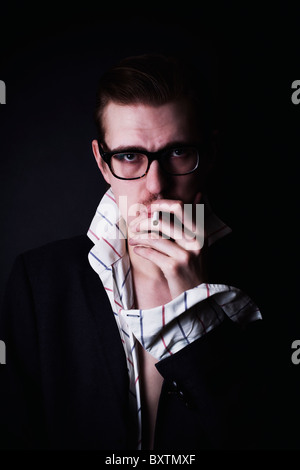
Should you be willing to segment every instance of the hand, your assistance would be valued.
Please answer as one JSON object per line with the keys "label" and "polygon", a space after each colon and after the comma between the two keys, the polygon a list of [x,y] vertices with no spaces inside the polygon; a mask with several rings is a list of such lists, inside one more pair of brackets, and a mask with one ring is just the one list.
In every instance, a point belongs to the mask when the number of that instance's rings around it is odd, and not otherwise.
{"label": "hand", "polygon": [[[204,233],[204,227],[195,221],[195,214],[189,214],[181,201],[167,200],[162,199],[157,201],[148,208],[148,213],[143,212],[130,226],[130,232],[134,234],[128,241],[136,254],[152,262],[160,268],[167,281],[172,299],[176,297],[183,292],[200,284],[203,280],[203,271],[201,251],[203,243]],[[153,226],[151,218],[154,211],[160,211],[162,215],[157,226]],[[201,193],[197,193],[193,205],[194,212],[201,199]]]}

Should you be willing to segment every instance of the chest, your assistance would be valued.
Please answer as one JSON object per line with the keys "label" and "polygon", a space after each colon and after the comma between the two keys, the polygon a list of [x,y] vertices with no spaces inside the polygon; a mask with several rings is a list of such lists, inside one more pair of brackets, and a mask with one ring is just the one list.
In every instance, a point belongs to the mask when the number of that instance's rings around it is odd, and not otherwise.
{"label": "chest", "polygon": [[139,353],[140,375],[140,383],[142,407],[143,437],[143,441],[145,448],[152,449],[153,447],[155,427],[158,405],[163,381],[163,377],[160,375],[155,366],[157,359],[152,356],[139,345],[138,355]]}
{"label": "chest", "polygon": [[[142,414],[142,435],[143,447],[146,449],[153,449],[155,428],[158,407],[163,381],[163,377],[160,375],[155,366],[157,359],[151,355],[138,343],[139,375],[141,396]],[[143,279],[135,276],[133,281],[135,302],[135,308],[142,309],[150,309],[170,302],[171,298],[167,282],[161,279],[159,281],[155,279],[147,282]]]}

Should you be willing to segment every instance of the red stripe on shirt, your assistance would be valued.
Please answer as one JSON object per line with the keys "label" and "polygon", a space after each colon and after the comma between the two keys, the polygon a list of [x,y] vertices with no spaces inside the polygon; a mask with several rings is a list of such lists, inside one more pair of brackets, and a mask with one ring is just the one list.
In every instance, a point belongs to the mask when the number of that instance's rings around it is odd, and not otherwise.
{"label": "red stripe on shirt", "polygon": [[120,307],[121,307],[122,310],[123,308],[123,306],[115,300],[113,301]]}
{"label": "red stripe on shirt", "polygon": [[102,238],[113,250],[121,259],[121,256],[115,249],[106,239],[102,237]]}
{"label": "red stripe on shirt", "polygon": [[90,228],[89,231],[98,241],[99,239],[99,238]]}
{"label": "red stripe on shirt", "polygon": [[160,332],[160,336],[162,341],[165,348],[168,352],[170,355],[174,355],[173,354],[169,348],[167,346],[161,333]]}
{"label": "red stripe on shirt", "polygon": [[106,196],[110,198],[110,199],[116,203],[116,201],[113,197],[106,193],[105,194]]}
{"label": "red stripe on shirt", "polygon": [[211,296],[210,295],[209,287],[207,283],[206,283],[207,297]]}
{"label": "red stripe on shirt", "polygon": [[133,366],[134,366],[133,362],[127,357],[127,361]]}
{"label": "red stripe on shirt", "polygon": [[203,330],[203,333],[206,333],[206,329],[204,324],[200,317],[197,315],[197,317],[199,321],[202,326]]}

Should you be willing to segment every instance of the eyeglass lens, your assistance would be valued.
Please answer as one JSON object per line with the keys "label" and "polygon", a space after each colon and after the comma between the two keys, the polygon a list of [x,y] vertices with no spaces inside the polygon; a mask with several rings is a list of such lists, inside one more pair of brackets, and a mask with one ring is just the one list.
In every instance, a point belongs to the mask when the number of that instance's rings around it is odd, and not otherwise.
{"label": "eyeglass lens", "polygon": [[[196,148],[192,147],[183,147],[185,148],[172,149],[165,153],[163,155],[160,159],[160,163],[165,171],[174,175],[183,175],[192,172],[197,167],[198,159],[198,152]],[[148,157],[141,153],[122,152],[124,153],[118,153],[112,156],[111,161],[111,167],[114,174],[122,178],[138,178],[142,176],[146,173],[148,166]]]}

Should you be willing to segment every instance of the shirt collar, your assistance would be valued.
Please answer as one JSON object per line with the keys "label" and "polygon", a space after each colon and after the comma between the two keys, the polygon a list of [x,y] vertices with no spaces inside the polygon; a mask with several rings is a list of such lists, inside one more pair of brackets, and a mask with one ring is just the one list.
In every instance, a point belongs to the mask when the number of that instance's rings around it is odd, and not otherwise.
{"label": "shirt collar", "polygon": [[98,206],[95,214],[90,226],[87,234],[88,236],[94,244],[94,246],[90,252],[89,259],[92,266],[99,274],[103,271],[111,268],[112,264],[124,256],[127,251],[126,245],[127,229],[125,220],[121,215],[118,206],[111,188],[105,193]]}
{"label": "shirt collar", "polygon": [[[94,246],[90,252],[89,257],[90,263],[95,271],[99,274],[105,270],[111,270],[111,266],[118,260],[122,258],[127,252],[126,240],[127,236],[127,228],[125,220],[121,215],[115,197],[110,187],[101,199],[87,234],[94,244]],[[207,197],[204,197],[204,217],[205,231],[208,247],[220,238],[231,232],[231,230],[212,210]]]}

